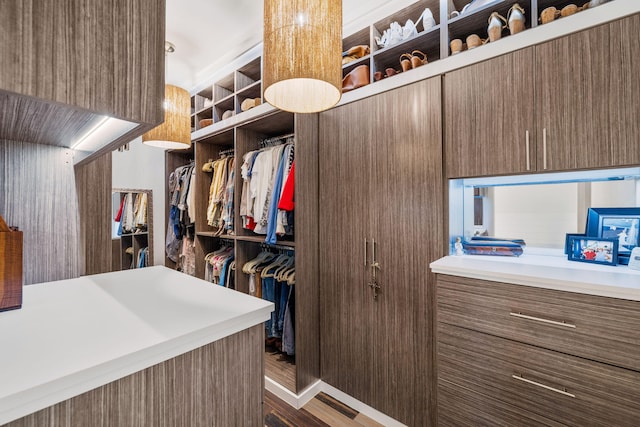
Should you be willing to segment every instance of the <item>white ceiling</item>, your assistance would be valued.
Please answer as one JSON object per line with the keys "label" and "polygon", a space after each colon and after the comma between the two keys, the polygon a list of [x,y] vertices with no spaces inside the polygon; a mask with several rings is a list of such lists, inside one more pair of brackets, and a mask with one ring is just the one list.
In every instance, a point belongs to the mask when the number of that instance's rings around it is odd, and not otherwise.
{"label": "white ceiling", "polygon": [[[229,62],[262,41],[263,21],[263,0],[166,0],[166,39],[176,45],[176,51],[167,57],[167,82],[181,86],[189,90]],[[370,21],[359,24],[366,16],[376,16],[383,17],[418,0],[343,0],[343,21],[346,31],[350,26],[359,25],[356,29],[366,27]]]}

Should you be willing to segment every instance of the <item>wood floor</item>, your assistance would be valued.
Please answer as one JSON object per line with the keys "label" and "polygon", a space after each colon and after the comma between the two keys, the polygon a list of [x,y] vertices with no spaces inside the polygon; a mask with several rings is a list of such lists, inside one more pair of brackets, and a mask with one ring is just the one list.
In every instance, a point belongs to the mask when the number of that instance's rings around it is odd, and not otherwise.
{"label": "wood floor", "polygon": [[279,384],[291,391],[295,393],[296,389],[296,378],[295,374],[296,368],[293,358],[277,351],[271,348],[267,347],[265,354],[265,375]]}
{"label": "wood floor", "polygon": [[329,396],[321,392],[300,410],[296,410],[268,391],[265,391],[264,410],[266,427],[382,427],[382,425],[369,418]]}

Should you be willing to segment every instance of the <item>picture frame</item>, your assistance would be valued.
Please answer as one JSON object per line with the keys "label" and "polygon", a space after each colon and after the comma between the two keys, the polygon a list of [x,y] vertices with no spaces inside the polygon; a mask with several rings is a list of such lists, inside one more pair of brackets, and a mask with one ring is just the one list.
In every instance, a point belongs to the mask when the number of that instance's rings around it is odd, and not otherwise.
{"label": "picture frame", "polygon": [[570,237],[585,237],[588,235],[581,233],[568,233],[566,234],[565,243],[564,254],[568,256],[571,246]]}
{"label": "picture frame", "polygon": [[589,208],[587,215],[586,235],[601,238],[612,238],[618,240],[618,251],[619,263],[624,265],[628,264],[631,252],[635,247],[640,246],[640,208]]}
{"label": "picture frame", "polygon": [[614,238],[602,238],[587,236],[568,236],[569,243],[568,260],[604,265],[615,266],[618,264],[618,240]]}

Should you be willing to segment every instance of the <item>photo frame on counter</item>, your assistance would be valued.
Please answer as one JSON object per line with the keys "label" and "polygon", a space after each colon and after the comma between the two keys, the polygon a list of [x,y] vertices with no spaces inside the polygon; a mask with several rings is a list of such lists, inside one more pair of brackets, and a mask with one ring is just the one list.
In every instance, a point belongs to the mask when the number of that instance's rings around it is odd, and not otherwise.
{"label": "photo frame on counter", "polygon": [[566,235],[564,253],[566,255],[568,255],[570,251],[571,245],[570,237],[586,237],[586,234],[574,233],[567,233]]}
{"label": "photo frame on counter", "polygon": [[617,239],[611,238],[602,238],[586,236],[569,236],[568,239],[570,247],[567,258],[571,261],[575,261],[613,266],[618,265],[618,250]]}
{"label": "photo frame on counter", "polygon": [[617,247],[619,263],[627,266],[631,252],[635,247],[640,246],[640,208],[589,208],[587,216],[586,235],[600,238],[613,239],[618,242]]}

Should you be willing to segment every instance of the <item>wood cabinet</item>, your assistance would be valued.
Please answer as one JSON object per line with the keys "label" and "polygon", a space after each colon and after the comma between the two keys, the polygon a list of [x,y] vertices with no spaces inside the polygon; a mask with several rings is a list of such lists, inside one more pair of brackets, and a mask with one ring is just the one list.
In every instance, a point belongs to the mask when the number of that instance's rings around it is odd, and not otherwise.
{"label": "wood cabinet", "polygon": [[637,82],[632,81],[637,60],[632,50],[637,50],[637,29],[640,25],[640,18],[636,15],[612,23],[599,26],[448,73],[444,77],[446,175],[451,178],[597,168],[638,164],[640,155],[633,145],[640,128],[637,122],[637,98],[640,93]]}
{"label": "wood cabinet", "polygon": [[1,114],[0,139],[48,144],[68,147],[79,139],[105,115],[132,122],[132,127],[97,150],[95,155],[82,161],[84,163],[131,140],[163,121],[164,74],[165,0],[147,0],[135,2],[121,2],[114,0],[99,2],[9,0],[0,5],[0,50],[7,55],[0,65],[0,108]]}
{"label": "wood cabinet", "polygon": [[[440,78],[434,78],[331,110],[320,115],[320,258],[325,261],[320,265],[321,319],[321,370],[323,380],[388,415],[409,425],[421,425],[433,415],[432,372],[432,326],[430,305],[432,278],[428,272],[428,262],[441,256],[443,189],[441,174],[441,143]],[[377,299],[371,287],[374,261],[381,265],[376,274],[380,289]]]}
{"label": "wood cabinet", "polygon": [[454,71],[445,75],[443,94],[445,132],[446,172],[448,177],[458,177],[523,173],[536,168],[535,148],[530,144],[535,144],[534,100],[534,92],[530,77],[532,72],[534,53],[534,48],[528,48]]}
{"label": "wood cabinet", "polygon": [[[488,422],[493,425],[558,425],[581,426],[613,425],[636,426],[640,411],[640,397],[636,385],[640,379],[640,366],[638,362],[638,333],[633,326],[637,321],[638,302],[480,280],[440,275],[437,286],[437,359],[439,403],[439,425],[476,425]],[[466,401],[465,405],[458,406],[453,397]]]}
{"label": "wood cabinet", "polygon": [[640,106],[640,83],[637,77],[637,72],[640,68],[640,13],[630,17],[609,23],[610,33],[609,37],[610,49],[610,65],[608,78],[610,86],[608,111],[609,115],[612,156],[612,166],[635,165],[640,164],[640,151],[637,146],[640,139]]}

